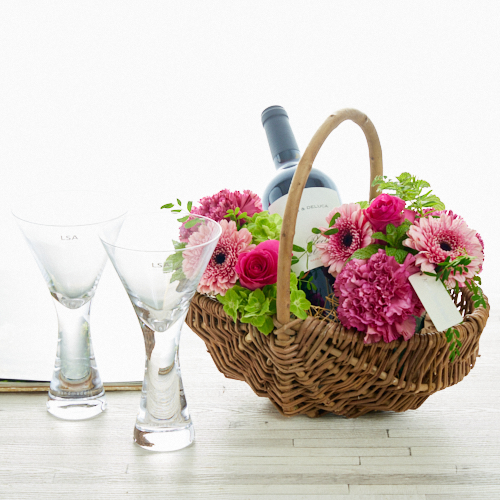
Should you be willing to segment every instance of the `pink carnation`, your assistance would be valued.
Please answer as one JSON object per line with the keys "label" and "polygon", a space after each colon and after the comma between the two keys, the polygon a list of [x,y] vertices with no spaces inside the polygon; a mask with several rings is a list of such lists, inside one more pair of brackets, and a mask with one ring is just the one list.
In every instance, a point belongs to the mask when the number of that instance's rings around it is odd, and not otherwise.
{"label": "pink carnation", "polygon": [[452,261],[459,256],[468,256],[472,258],[471,264],[467,265],[468,271],[462,274],[451,274],[446,284],[449,288],[453,288],[457,283],[461,286],[480,272],[484,258],[483,247],[475,230],[470,229],[462,218],[452,213],[440,212],[439,218],[429,216],[418,219],[408,230],[409,238],[404,241],[405,245],[418,251],[416,258],[416,263],[422,271],[434,273],[435,269],[435,264],[443,262],[449,256]]}
{"label": "pink carnation", "polygon": [[348,328],[353,327],[362,332],[366,332],[364,342],[368,344],[380,341],[390,342],[401,337],[405,340],[409,340],[415,333],[416,322],[414,316],[420,316],[425,311],[421,303],[408,280],[409,276],[418,272],[413,255],[408,254],[403,264],[399,264],[393,256],[389,256],[380,248],[377,253],[373,255],[367,260],[361,260],[355,259],[349,262],[338,276],[334,285],[335,294],[339,299],[337,314],[342,324]]}
{"label": "pink carnation", "polygon": [[[196,215],[205,216],[217,222],[229,219],[224,216],[227,215],[227,210],[239,208],[241,212],[246,212],[250,218],[256,213],[262,211],[262,203],[260,197],[256,194],[249,190],[244,190],[242,194],[240,191],[231,192],[225,188],[214,195],[202,198],[199,202],[201,206],[192,208],[188,221],[194,219]],[[181,242],[186,242],[197,226],[196,225],[192,228],[186,228],[185,223],[181,225],[179,238]],[[245,223],[245,218],[241,220]]]}
{"label": "pink carnation", "polygon": [[[238,231],[234,221],[221,220],[220,223],[222,233],[199,284],[198,289],[199,293],[212,293],[225,295],[226,291],[236,283],[238,277],[235,267],[238,261],[239,253],[251,250],[256,246],[251,244],[252,236],[250,232],[244,228]],[[187,249],[184,253],[183,270],[187,277],[192,265],[186,257]],[[188,248],[191,244],[192,238],[199,234],[199,232],[189,237]],[[192,242],[196,245],[196,239]]]}
{"label": "pink carnation", "polygon": [[241,212],[246,212],[250,218],[256,213],[262,211],[262,203],[260,197],[256,194],[249,190],[244,190],[243,193],[238,191],[232,192],[226,189],[224,189],[212,196],[203,197],[199,202],[201,206],[193,208],[191,213],[207,217],[218,222],[224,220],[228,209],[234,209],[239,208]]}
{"label": "pink carnation", "polygon": [[373,230],[364,213],[359,204],[352,203],[343,205],[332,210],[325,219],[329,224],[335,213],[341,213],[340,217],[336,221],[334,225],[330,228],[321,227],[319,228],[323,233],[328,230],[334,228],[338,229],[338,233],[326,237],[328,241],[315,244],[319,251],[322,262],[325,267],[329,267],[328,272],[335,276],[341,271],[346,261],[356,250],[365,247],[374,242],[372,238]]}

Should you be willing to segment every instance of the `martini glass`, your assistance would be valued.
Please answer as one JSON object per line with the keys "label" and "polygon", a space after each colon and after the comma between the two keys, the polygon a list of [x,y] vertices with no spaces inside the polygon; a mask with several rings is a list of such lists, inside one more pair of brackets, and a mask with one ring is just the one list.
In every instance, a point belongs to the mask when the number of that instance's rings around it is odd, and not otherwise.
{"label": "martini glass", "polygon": [[122,226],[116,221],[105,224],[100,232],[102,242],[128,294],[138,318],[144,338],[146,354],[145,373],[139,410],[134,431],[134,441],[143,448],[156,451],[171,451],[183,448],[191,444],[194,438],[194,430],[189,413],[183,387],[178,354],[181,329],[191,301],[199,282],[216,246],[221,233],[220,224],[200,216],[193,216],[185,223],[178,222],[177,217],[188,219],[188,214],[173,215],[168,211],[159,212],[126,216]]}
{"label": "martini glass", "polygon": [[33,254],[53,298],[58,318],[58,341],[55,365],[48,395],[47,409],[53,415],[61,419],[80,420],[94,417],[106,409],[104,388],[97,367],[93,351],[90,332],[90,310],[92,301],[107,258],[98,236],[98,230],[103,223],[113,220],[118,227],[126,211],[102,193],[78,191],[39,193],[13,207],[12,212]]}

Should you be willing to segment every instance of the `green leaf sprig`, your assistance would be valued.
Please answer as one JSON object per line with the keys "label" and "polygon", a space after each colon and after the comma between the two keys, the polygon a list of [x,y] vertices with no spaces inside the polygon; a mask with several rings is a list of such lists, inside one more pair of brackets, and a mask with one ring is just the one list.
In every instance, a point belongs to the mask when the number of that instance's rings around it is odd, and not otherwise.
{"label": "green leaf sprig", "polygon": [[[176,219],[180,222],[183,223],[185,228],[188,229],[193,227],[197,224],[203,221],[202,219],[188,215]],[[161,205],[161,209],[170,209],[171,213],[175,214],[179,214],[183,211],[182,204],[181,200],[177,198],[176,204],[172,203],[168,203],[162,206]],[[184,211],[191,212],[193,202],[188,200],[186,207]]]}
{"label": "green leaf sprig", "polygon": [[435,210],[445,210],[445,205],[436,195],[432,194],[431,190],[423,192],[425,188],[430,188],[430,185],[427,181],[419,179],[406,172],[396,177],[397,181],[390,180],[385,176],[377,176],[373,181],[372,186],[378,186],[379,191],[392,191],[390,194],[397,196],[403,200],[411,203],[405,208],[418,212],[422,217],[424,208],[431,208]]}
{"label": "green leaf sprig", "polygon": [[462,346],[462,342],[459,340],[460,334],[458,330],[450,327],[445,333],[448,344],[449,342],[450,357],[449,355],[450,362],[454,362],[455,358],[459,356],[460,352],[459,348]]}
{"label": "green leaf sprig", "polygon": [[445,260],[442,262],[435,264],[435,273],[425,272],[424,274],[435,277],[440,280],[445,284],[448,280],[451,274],[453,276],[458,274],[462,275],[468,272],[468,265],[472,262],[472,258],[468,256],[459,256],[452,260],[448,255]]}
{"label": "green leaf sprig", "polygon": [[246,222],[246,218],[247,220],[248,216],[247,212],[241,212],[240,208],[236,207],[233,211],[233,209],[228,209],[226,215],[224,215],[224,218],[226,218],[235,222],[239,230]]}
{"label": "green leaf sprig", "polygon": [[[442,262],[435,265],[436,273],[424,272],[424,274],[434,277],[441,281],[446,288],[446,282],[452,273],[461,275],[468,271],[467,265],[471,264],[472,258],[468,256],[459,256],[452,261],[449,256]],[[472,298],[475,307],[483,306],[486,310],[487,306],[483,292],[479,285],[481,285],[481,277],[475,276],[469,281],[465,281],[466,287],[473,293]],[[450,359],[451,363],[460,354],[459,349],[462,344],[459,340],[460,333],[455,329],[449,328],[446,333],[447,340],[450,344]],[[458,282],[455,287],[455,293],[459,291]]]}
{"label": "green leaf sprig", "polygon": [[303,284],[301,288],[302,290],[304,285],[309,291],[317,291],[317,287],[314,283],[312,274],[309,273],[309,271],[305,272],[303,271],[302,270],[298,276],[298,281],[303,283]]}
{"label": "green leaf sprig", "polygon": [[360,201],[356,203],[359,204],[361,208],[361,209],[365,209],[369,207],[370,203],[371,202],[365,201]]}
{"label": "green leaf sprig", "polygon": [[471,281],[466,281],[465,283],[468,289],[473,293],[472,298],[475,307],[483,306],[486,310],[487,307],[484,295],[482,290],[479,285],[481,285],[481,278],[478,276],[474,276]]}
{"label": "green leaf sprig", "polygon": [[[423,273],[429,276],[435,277],[436,281],[441,280],[445,286],[451,274],[454,275],[458,274],[462,275],[468,271],[467,265],[471,264],[472,258],[468,256],[459,256],[453,260],[451,260],[449,255],[444,261],[435,265],[435,273],[425,272]],[[483,291],[480,287],[481,283],[481,279],[479,276],[475,276],[470,280],[466,280],[465,283],[466,287],[473,293],[472,298],[475,307],[487,307]],[[455,293],[459,291],[458,282],[455,287]]]}
{"label": "green leaf sprig", "polygon": [[[306,249],[298,245],[293,244],[292,250],[293,252],[292,257],[291,264],[292,266],[296,264],[305,256],[306,258],[306,267],[309,267],[309,254],[311,254],[313,250],[313,242],[309,241],[307,245]],[[301,254],[298,257],[297,254]]]}
{"label": "green leaf sprig", "polygon": [[[277,313],[276,307],[277,285],[266,285],[261,289],[257,289],[253,291],[236,284],[226,292],[225,296],[217,295],[217,300],[223,304],[224,311],[236,321],[239,315],[239,320],[243,323],[249,323],[253,325],[262,333],[266,336],[274,330],[273,316]],[[291,273],[290,288],[290,312],[299,318],[306,319],[307,315],[306,311],[310,308],[310,303],[305,297],[305,292],[298,290],[298,277],[293,273]]]}
{"label": "green leaf sprig", "polygon": [[182,269],[183,255],[182,249],[186,247],[187,243],[183,242],[179,242],[172,240],[173,245],[175,249],[175,252],[168,256],[164,263],[163,268],[163,273],[172,273],[170,283],[173,283],[175,281],[180,281],[186,279],[186,277]]}

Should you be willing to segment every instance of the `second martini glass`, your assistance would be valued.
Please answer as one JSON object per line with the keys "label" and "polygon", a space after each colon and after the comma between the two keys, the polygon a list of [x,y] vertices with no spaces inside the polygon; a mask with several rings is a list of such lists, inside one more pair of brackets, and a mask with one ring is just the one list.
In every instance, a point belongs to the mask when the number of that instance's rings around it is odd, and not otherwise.
{"label": "second martini glass", "polygon": [[182,224],[169,211],[126,216],[123,225],[114,222],[104,225],[100,233],[101,240],[128,294],[138,318],[144,336],[146,355],[145,374],[139,411],[134,431],[134,441],[143,448],[158,451],[172,451],[190,445],[194,438],[194,431],[186,402],[181,376],[178,354],[181,329],[192,298],[221,234],[220,224],[199,215]]}

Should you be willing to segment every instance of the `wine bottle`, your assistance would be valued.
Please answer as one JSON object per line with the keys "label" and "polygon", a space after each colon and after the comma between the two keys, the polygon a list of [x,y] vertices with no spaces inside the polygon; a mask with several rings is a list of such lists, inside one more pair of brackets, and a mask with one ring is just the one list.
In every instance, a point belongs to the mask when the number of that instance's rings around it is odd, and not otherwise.
{"label": "wine bottle", "polygon": [[[311,233],[312,227],[327,226],[326,217],[332,209],[341,205],[340,195],[334,182],[324,173],[312,167],[301,198],[295,231],[294,245],[306,249],[309,242],[312,242],[313,252],[302,256],[297,264],[292,266],[292,271],[299,275],[302,271],[306,279],[316,286],[307,286],[302,282],[301,287],[306,293],[307,298],[315,305],[329,308],[325,301],[325,297],[331,294],[334,279],[323,265],[319,253],[315,248],[314,243],[322,236]],[[264,210],[283,216],[292,180],[301,156],[299,149],[289,122],[289,117],[282,106],[271,106],[262,112],[262,123],[266,133],[277,174],[266,188],[262,200]],[[301,252],[294,252],[295,256],[300,257]]]}

